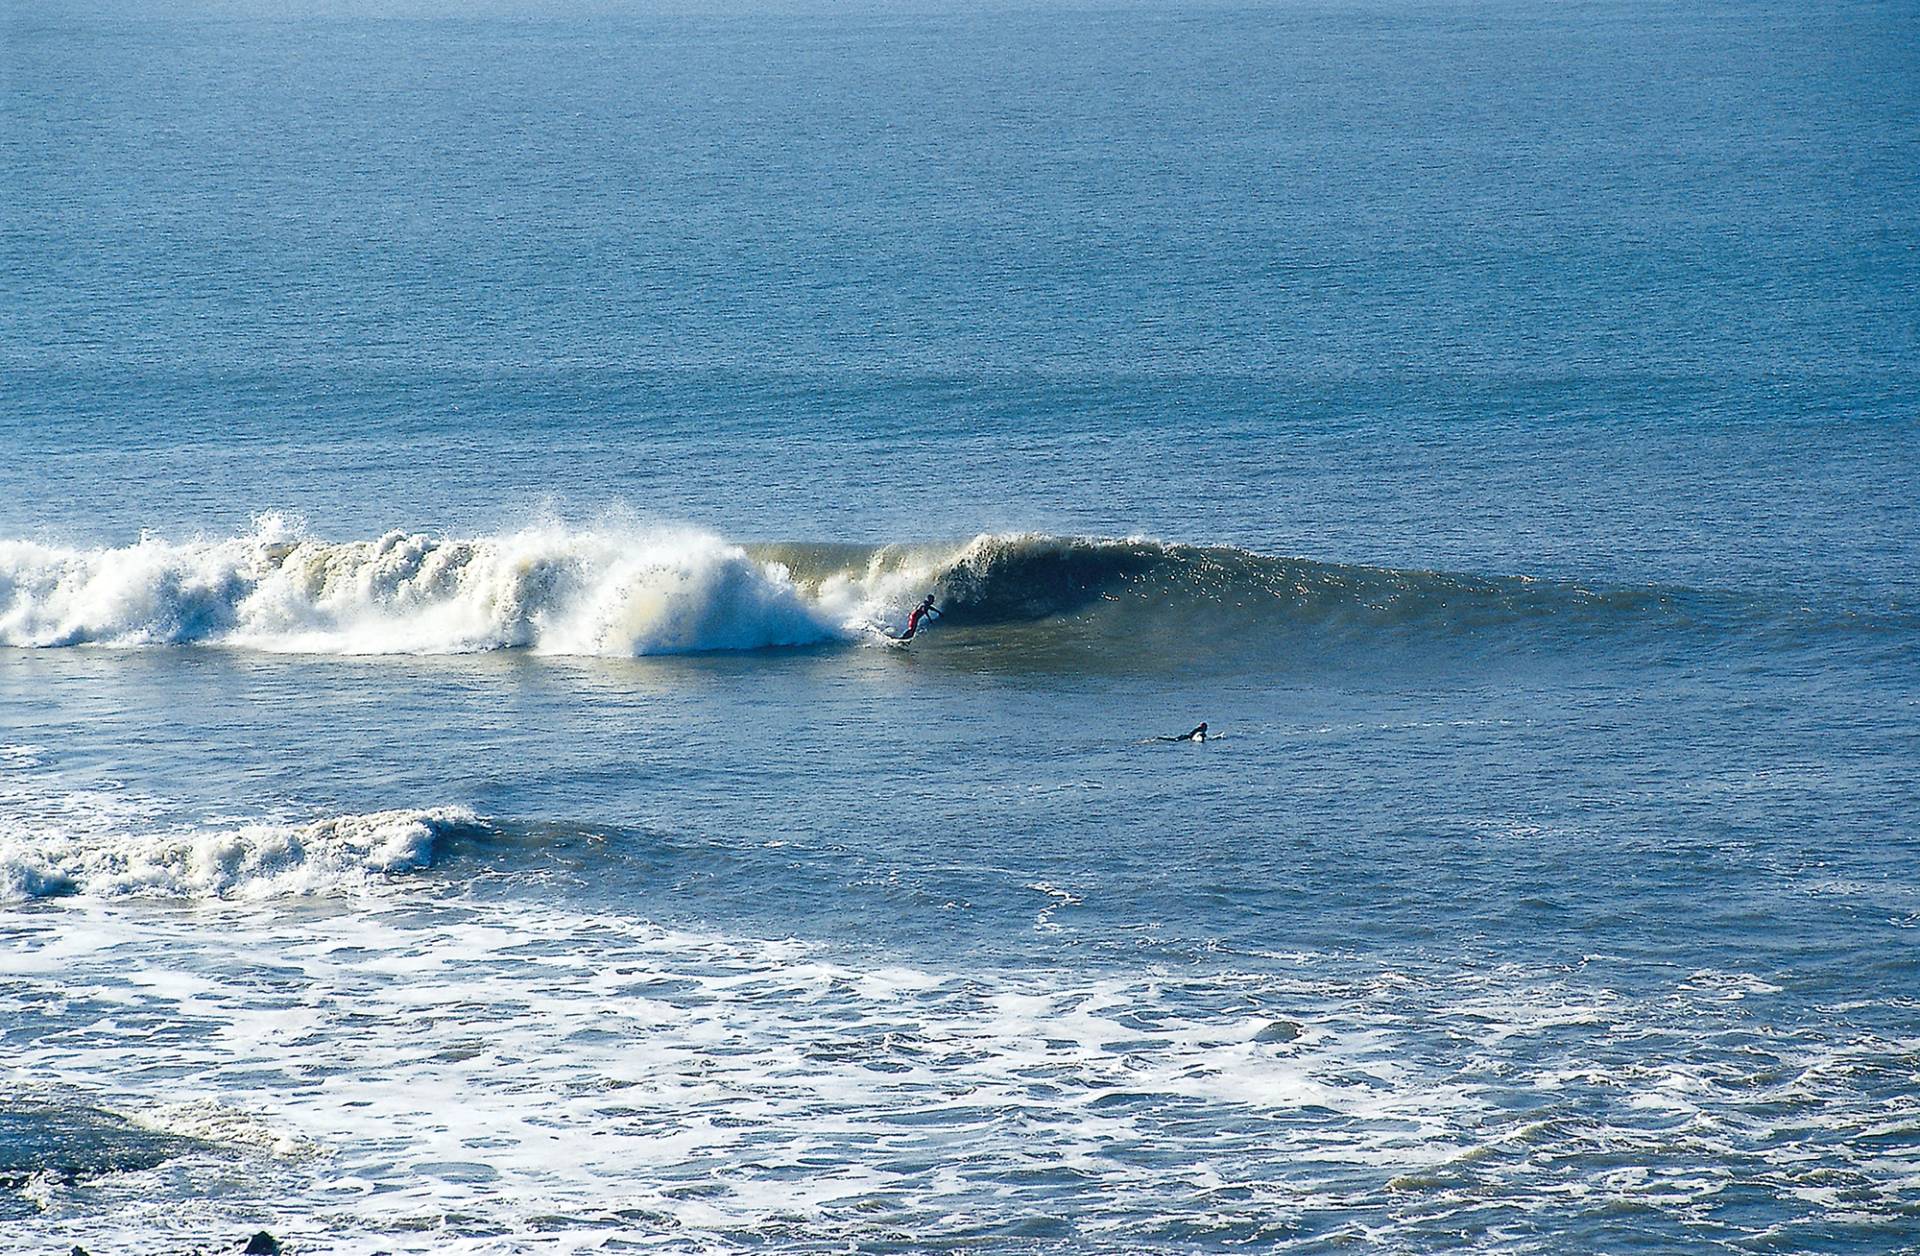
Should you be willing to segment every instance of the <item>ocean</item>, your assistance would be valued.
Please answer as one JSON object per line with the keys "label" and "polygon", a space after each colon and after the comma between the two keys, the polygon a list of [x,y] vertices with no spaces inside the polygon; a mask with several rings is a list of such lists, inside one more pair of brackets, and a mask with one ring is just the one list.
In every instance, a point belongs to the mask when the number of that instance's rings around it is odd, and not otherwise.
{"label": "ocean", "polygon": [[[0,1252],[230,1252],[264,1229],[290,1252],[1920,1252],[1920,10],[1901,2],[643,3],[51,0],[0,17]],[[905,646],[886,640],[928,592],[943,614]]]}

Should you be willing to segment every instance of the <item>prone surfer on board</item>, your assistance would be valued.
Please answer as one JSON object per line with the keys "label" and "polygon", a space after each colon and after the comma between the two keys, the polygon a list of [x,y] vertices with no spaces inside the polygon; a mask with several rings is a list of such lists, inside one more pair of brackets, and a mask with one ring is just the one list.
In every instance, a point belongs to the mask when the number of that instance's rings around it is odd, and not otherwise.
{"label": "prone surfer on board", "polygon": [[941,613],[934,603],[934,594],[928,593],[920,605],[912,611],[905,628],[895,639],[904,641],[912,639],[917,633],[922,625],[930,618],[939,618]]}
{"label": "prone surfer on board", "polygon": [[1208,726],[1207,722],[1202,722],[1196,728],[1185,734],[1174,736],[1163,736],[1157,740],[1172,742],[1205,742],[1208,738]]}

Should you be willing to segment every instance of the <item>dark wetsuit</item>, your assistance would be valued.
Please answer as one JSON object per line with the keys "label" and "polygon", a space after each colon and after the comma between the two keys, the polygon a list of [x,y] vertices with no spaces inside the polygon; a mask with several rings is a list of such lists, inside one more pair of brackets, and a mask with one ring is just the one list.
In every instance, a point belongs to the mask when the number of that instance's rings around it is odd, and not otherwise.
{"label": "dark wetsuit", "polygon": [[939,611],[929,604],[922,604],[914,609],[910,616],[905,629],[899,638],[903,640],[912,638],[917,632],[925,619],[929,616],[938,617]]}

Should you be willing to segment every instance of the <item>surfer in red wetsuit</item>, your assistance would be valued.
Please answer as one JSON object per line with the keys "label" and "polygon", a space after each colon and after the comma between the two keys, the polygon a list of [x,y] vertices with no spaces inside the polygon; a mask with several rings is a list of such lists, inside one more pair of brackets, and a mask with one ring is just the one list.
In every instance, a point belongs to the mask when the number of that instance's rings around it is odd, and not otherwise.
{"label": "surfer in red wetsuit", "polygon": [[927,619],[939,617],[941,613],[934,605],[934,595],[930,592],[920,605],[912,611],[904,631],[898,636],[898,640],[908,640],[913,638]]}

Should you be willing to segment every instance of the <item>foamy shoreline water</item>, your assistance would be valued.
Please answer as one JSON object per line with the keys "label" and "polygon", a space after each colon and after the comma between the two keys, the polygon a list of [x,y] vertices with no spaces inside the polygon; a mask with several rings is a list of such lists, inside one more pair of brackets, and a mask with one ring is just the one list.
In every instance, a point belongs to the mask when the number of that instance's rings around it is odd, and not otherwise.
{"label": "foamy shoreline water", "polygon": [[[1087,978],[1052,971],[983,986],[976,975],[844,963],[804,945],[676,934],[618,918],[538,911],[480,903],[427,919],[410,909],[282,918],[270,910],[215,939],[182,916],[134,920],[98,908],[62,908],[12,924],[10,998],[59,985],[67,1009],[19,1045],[14,1082],[41,1096],[75,1086],[115,1114],[194,1148],[148,1171],[43,1195],[40,1242],[190,1244],[261,1223],[306,1249],[360,1251],[590,1249],[609,1236],[654,1234],[667,1251],[770,1241],[829,1243],[898,1230],[914,1245],[1029,1234],[1037,1218],[1104,1245],[1166,1240],[1165,1217],[1187,1217],[1189,1240],[1274,1242],[1306,1226],[1401,1244],[1437,1217],[1483,1209],[1492,1225],[1530,1226],[1525,1206],[1487,1204],[1487,1193],[1566,1190],[1579,1163],[1638,1162],[1640,1171],[1587,1177],[1582,1207],[1638,1201],[1655,1215],[1713,1217],[1716,1195],[1756,1172],[1815,1234],[1825,1213],[1820,1183],[1845,1172],[1865,1216],[1898,1204],[1904,1169],[1872,1148],[1885,1109],[1847,1078],[1912,1058],[1920,1043],[1834,1036],[1807,1027],[1768,1044],[1741,1031],[1743,1005],[1779,991],[1748,975],[1699,971],[1637,996],[1508,967],[1432,995],[1421,971],[1374,971],[1310,954],[1270,970]],[[224,1183],[192,1208],[156,1211],[142,1199],[189,1171]],[[1782,1121],[1817,1120],[1831,1164],[1814,1164],[1769,1133]],[[101,1063],[156,1051],[166,1066],[100,1092]],[[344,1017],[360,1023],[352,1060],[313,1054],[312,1044]],[[1603,1044],[1636,1038],[1670,1039],[1671,1048],[1631,1063]],[[1206,1146],[1180,1149],[1178,1129],[1199,1119],[1219,1124]],[[994,1181],[1014,1184],[994,1203],[978,1189]]]}

